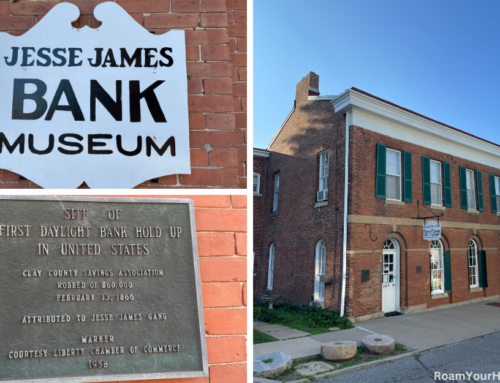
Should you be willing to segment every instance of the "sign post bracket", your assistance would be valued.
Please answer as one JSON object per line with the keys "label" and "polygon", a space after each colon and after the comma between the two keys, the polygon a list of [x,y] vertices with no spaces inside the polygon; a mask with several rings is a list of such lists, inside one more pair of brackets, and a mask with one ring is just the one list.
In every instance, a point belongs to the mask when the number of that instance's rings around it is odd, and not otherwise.
{"label": "sign post bracket", "polygon": [[437,218],[438,220],[438,225],[439,223],[439,218],[444,216],[444,213],[442,213],[439,215],[438,215],[430,209],[428,208],[424,205],[423,206],[432,213],[435,215],[431,216],[425,217],[420,217],[419,210],[419,200],[417,200],[417,217],[410,217],[413,219],[422,219],[424,220],[424,224],[426,223],[426,219]]}

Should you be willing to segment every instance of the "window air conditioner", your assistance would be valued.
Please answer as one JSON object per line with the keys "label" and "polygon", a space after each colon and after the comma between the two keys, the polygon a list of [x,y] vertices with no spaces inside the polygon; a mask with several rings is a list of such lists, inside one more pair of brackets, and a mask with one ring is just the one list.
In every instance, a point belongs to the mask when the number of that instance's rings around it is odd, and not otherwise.
{"label": "window air conditioner", "polygon": [[328,190],[324,190],[322,191],[318,191],[317,194],[317,200],[318,202],[327,200],[328,196]]}

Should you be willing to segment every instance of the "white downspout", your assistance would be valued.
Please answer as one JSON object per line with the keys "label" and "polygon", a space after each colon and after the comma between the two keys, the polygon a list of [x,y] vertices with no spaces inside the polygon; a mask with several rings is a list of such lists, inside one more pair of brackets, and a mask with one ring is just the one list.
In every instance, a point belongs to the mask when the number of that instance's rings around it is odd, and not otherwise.
{"label": "white downspout", "polygon": [[345,169],[344,192],[344,211],[343,234],[343,251],[342,274],[342,282],[341,303],[340,316],[343,317],[344,316],[345,304],[346,282],[347,275],[346,274],[347,245],[347,227],[348,205],[348,186],[349,164],[348,160],[349,158],[349,131],[351,112],[346,112],[346,131],[345,154]]}

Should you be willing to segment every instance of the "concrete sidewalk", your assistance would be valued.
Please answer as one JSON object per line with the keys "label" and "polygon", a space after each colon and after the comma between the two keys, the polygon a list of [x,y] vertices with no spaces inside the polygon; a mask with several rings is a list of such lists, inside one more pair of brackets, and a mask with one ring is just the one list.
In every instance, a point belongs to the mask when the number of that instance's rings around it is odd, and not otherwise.
{"label": "concrete sidewalk", "polygon": [[254,356],[274,351],[280,351],[291,355],[293,360],[321,354],[320,349],[322,343],[340,340],[348,340],[360,342],[363,337],[373,332],[391,336],[399,343],[418,351],[457,342],[500,331],[500,307],[487,305],[499,300],[472,304],[467,304],[450,308],[438,309],[393,317],[382,318],[355,324],[356,328],[294,339],[273,342],[254,345]]}

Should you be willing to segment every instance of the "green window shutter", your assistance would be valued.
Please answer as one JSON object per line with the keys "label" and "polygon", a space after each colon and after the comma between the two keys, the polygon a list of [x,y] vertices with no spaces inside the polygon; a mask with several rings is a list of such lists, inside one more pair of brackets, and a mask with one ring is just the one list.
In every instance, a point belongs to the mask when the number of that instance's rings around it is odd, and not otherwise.
{"label": "green window shutter", "polygon": [[459,169],[460,173],[460,190],[461,208],[466,210],[468,209],[467,198],[466,175],[466,168],[462,166],[461,165]]}
{"label": "green window shutter", "polygon": [[386,199],[386,146],[377,142],[377,165],[376,172],[377,170],[376,179],[376,198],[382,199]]}
{"label": "green window shutter", "polygon": [[478,210],[480,211],[484,211],[483,191],[482,180],[482,172],[478,170],[476,172],[477,184],[478,204]]}
{"label": "green window shutter", "polygon": [[444,203],[445,207],[452,207],[451,187],[451,183],[450,164],[447,162],[443,162],[444,168]]}
{"label": "green window shutter", "polygon": [[451,293],[451,266],[450,255],[450,251],[445,251],[444,254],[444,275],[445,281],[444,285],[445,289],[445,293]]}
{"label": "green window shutter", "polygon": [[413,202],[412,185],[412,153],[410,152],[404,151],[404,201],[407,202]]}
{"label": "green window shutter", "polygon": [[493,213],[497,213],[497,209],[498,209],[496,202],[496,195],[495,180],[495,176],[491,174],[489,175],[490,189],[490,196],[491,206],[491,210]]}
{"label": "green window shutter", "polygon": [[423,204],[426,205],[430,205],[431,203],[431,194],[430,171],[430,158],[428,157],[424,157],[423,155],[422,160],[422,173],[423,195]]}
{"label": "green window shutter", "polygon": [[487,279],[486,260],[486,251],[482,250],[478,250],[478,258],[479,278],[479,287],[488,287]]}

